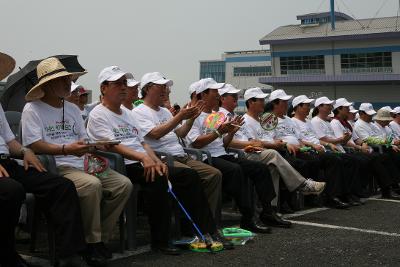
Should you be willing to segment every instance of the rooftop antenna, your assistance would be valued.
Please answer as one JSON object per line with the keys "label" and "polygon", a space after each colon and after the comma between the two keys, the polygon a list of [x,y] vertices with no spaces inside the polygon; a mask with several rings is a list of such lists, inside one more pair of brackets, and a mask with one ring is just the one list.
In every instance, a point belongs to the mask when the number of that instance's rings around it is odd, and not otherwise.
{"label": "rooftop antenna", "polygon": [[330,0],[330,10],[331,24],[331,28],[333,32],[335,29],[335,8],[334,3],[335,5],[335,0]]}

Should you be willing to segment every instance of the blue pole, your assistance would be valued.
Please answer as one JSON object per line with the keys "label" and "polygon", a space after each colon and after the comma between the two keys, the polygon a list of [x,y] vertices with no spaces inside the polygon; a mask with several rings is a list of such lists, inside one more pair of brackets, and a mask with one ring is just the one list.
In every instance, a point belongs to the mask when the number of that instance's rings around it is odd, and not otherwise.
{"label": "blue pole", "polygon": [[334,2],[335,2],[334,0],[330,0],[330,12],[331,22],[331,26],[332,30],[335,30],[335,9]]}

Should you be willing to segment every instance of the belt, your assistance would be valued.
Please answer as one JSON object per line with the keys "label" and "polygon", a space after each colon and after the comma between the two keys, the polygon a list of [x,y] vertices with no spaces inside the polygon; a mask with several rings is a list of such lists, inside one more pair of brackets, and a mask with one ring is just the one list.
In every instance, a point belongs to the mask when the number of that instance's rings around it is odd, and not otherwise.
{"label": "belt", "polygon": [[10,155],[8,154],[0,154],[0,160],[6,160],[10,159]]}

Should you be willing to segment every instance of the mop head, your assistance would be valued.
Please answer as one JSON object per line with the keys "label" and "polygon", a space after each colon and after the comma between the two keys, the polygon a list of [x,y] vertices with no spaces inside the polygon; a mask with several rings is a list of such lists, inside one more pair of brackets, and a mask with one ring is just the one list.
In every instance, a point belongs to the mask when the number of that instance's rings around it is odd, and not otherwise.
{"label": "mop head", "polygon": [[218,252],[223,250],[223,244],[219,242],[214,241],[209,245],[208,245],[204,242],[199,240],[190,244],[190,250],[197,252]]}

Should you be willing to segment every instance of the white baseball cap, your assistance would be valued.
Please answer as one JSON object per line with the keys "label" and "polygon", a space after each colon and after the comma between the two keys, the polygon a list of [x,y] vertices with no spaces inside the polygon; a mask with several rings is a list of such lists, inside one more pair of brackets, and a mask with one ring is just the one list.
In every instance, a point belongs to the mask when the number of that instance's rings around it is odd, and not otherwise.
{"label": "white baseball cap", "polygon": [[369,115],[373,115],[377,113],[374,109],[371,103],[362,103],[359,108],[360,111],[364,111],[365,113]]}
{"label": "white baseball cap", "polygon": [[357,110],[352,106],[350,106],[350,112],[352,113],[356,113],[359,111]]}
{"label": "white baseball cap", "polygon": [[150,72],[152,73],[147,73],[142,76],[140,83],[140,89],[143,89],[147,84],[152,83],[162,85],[166,85],[169,87],[173,85],[173,81],[165,78],[160,72]]}
{"label": "white baseball cap", "polygon": [[198,85],[196,88],[196,94],[199,94],[204,91],[208,89],[220,89],[226,84],[224,83],[218,83],[212,78],[204,78],[198,81]]}
{"label": "white baseball cap", "polygon": [[252,98],[257,98],[264,99],[270,95],[265,93],[258,87],[254,87],[256,88],[250,88],[245,91],[244,96],[244,100],[246,101]]}
{"label": "white baseball cap", "polygon": [[336,109],[340,107],[349,107],[354,104],[352,102],[348,102],[346,98],[340,98],[336,100],[334,105],[334,109]]}
{"label": "white baseball cap", "polygon": [[392,112],[392,113],[396,114],[400,114],[400,106],[396,107],[395,107]]}
{"label": "white baseball cap", "polygon": [[285,91],[282,89],[279,89],[272,91],[269,97],[269,100],[270,102],[277,99],[284,100],[288,100],[292,98],[294,96],[290,95],[287,95]]}
{"label": "white baseball cap", "polygon": [[128,78],[127,81],[127,86],[129,87],[133,87],[138,85],[139,83],[140,85],[140,82],[136,80],[132,77],[133,78]]}
{"label": "white baseball cap", "polygon": [[311,103],[315,100],[313,99],[311,99],[304,95],[300,95],[296,97],[292,100],[292,104],[293,108],[294,108],[300,104],[305,103]]}
{"label": "white baseball cap", "polygon": [[392,108],[389,106],[385,106],[379,109],[381,110],[385,110],[391,113],[392,112],[393,112]]}
{"label": "white baseball cap", "polygon": [[133,77],[134,76],[130,73],[126,72],[122,70],[117,66],[111,66],[104,68],[100,73],[98,77],[98,81],[100,85],[104,82],[107,81],[115,81],[119,79],[123,76],[125,75],[127,79],[132,79]]}
{"label": "white baseball cap", "polygon": [[331,105],[335,102],[333,101],[328,98],[324,96],[324,97],[317,98],[315,101],[315,107],[317,107],[321,105],[322,104],[326,104]]}
{"label": "white baseball cap", "polygon": [[195,81],[197,82],[193,82],[189,87],[189,95],[192,95],[195,91],[196,93],[198,86],[199,88],[200,83],[199,82],[201,81]]}
{"label": "white baseball cap", "polygon": [[221,96],[225,94],[236,94],[241,91],[240,89],[236,89],[233,85],[229,84],[225,84],[225,86],[220,89],[218,89],[219,95]]}
{"label": "white baseball cap", "polygon": [[72,81],[71,82],[71,92],[73,92],[79,88],[82,87],[81,85],[77,84]]}

